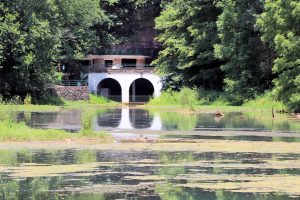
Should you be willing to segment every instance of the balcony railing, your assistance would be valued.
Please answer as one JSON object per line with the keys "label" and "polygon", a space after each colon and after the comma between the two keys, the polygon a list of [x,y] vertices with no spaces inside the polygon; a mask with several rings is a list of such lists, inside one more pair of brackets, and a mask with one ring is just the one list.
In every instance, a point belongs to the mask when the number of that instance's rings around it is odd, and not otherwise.
{"label": "balcony railing", "polygon": [[93,66],[88,66],[90,71],[91,72],[109,72],[107,73],[114,72],[154,72],[155,66],[148,64],[142,64],[122,63],[124,64],[114,65],[96,64],[91,65]]}
{"label": "balcony railing", "polygon": [[86,86],[88,85],[88,81],[86,80],[62,80],[61,83],[62,86]]}
{"label": "balcony railing", "polygon": [[97,54],[106,55],[142,55],[152,57],[156,57],[158,53],[158,51],[157,49],[149,48],[132,48],[130,49],[113,49],[99,50],[98,49]]}

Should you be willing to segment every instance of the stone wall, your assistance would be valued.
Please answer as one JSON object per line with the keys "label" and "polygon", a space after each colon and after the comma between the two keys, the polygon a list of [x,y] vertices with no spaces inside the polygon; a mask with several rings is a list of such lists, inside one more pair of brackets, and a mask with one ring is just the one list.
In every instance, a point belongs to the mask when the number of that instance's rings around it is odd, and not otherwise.
{"label": "stone wall", "polygon": [[54,86],[50,88],[49,88],[51,95],[62,97],[66,100],[74,100],[72,101],[81,100],[89,100],[89,90],[87,86]]}

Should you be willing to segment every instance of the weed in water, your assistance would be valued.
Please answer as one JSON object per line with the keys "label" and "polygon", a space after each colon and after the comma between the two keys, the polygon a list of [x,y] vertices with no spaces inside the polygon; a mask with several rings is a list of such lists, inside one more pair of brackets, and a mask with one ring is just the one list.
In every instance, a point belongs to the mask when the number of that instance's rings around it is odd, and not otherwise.
{"label": "weed in water", "polygon": [[86,109],[88,110],[84,110],[81,115],[81,121],[82,127],[81,134],[86,136],[91,135],[92,135],[93,131],[93,121],[96,113],[95,111],[91,109]]}

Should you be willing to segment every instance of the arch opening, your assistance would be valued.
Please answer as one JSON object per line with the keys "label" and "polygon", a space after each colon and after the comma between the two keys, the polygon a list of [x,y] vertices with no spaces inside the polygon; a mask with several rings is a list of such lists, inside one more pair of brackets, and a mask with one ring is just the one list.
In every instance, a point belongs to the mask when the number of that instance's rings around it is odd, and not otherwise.
{"label": "arch opening", "polygon": [[154,87],[152,83],[148,80],[144,78],[138,78],[140,79],[136,79],[131,85],[129,90],[130,102],[148,102],[153,95],[154,91]]}
{"label": "arch opening", "polygon": [[122,91],[121,86],[117,80],[111,78],[107,78],[103,80],[99,83],[97,90],[97,94],[104,97],[114,101],[121,102],[122,98]]}

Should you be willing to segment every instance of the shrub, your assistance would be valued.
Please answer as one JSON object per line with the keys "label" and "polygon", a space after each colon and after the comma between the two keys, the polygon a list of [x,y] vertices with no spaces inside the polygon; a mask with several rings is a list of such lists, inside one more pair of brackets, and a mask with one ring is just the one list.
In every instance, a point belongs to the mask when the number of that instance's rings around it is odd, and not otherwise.
{"label": "shrub", "polygon": [[300,111],[300,94],[293,94],[288,103],[288,107],[290,111],[297,113],[299,113]]}
{"label": "shrub", "polygon": [[191,89],[186,87],[184,88],[182,88],[179,94],[179,99],[180,105],[188,107],[189,109],[194,111],[195,109],[196,104],[197,106],[198,92],[196,88]]}
{"label": "shrub", "polygon": [[27,94],[24,100],[24,104],[27,105],[33,104],[32,103],[32,99],[30,94]]}
{"label": "shrub", "polygon": [[9,104],[15,105],[19,105],[23,104],[23,102],[20,97],[21,96],[14,96],[6,103]]}
{"label": "shrub", "polygon": [[18,120],[18,112],[11,107],[9,110],[3,111],[0,112],[0,121],[9,123],[10,124],[16,123]]}
{"label": "shrub", "polygon": [[173,91],[169,89],[163,92],[162,92],[159,98],[154,98],[150,99],[149,104],[150,105],[178,105],[179,103],[179,92]]}

